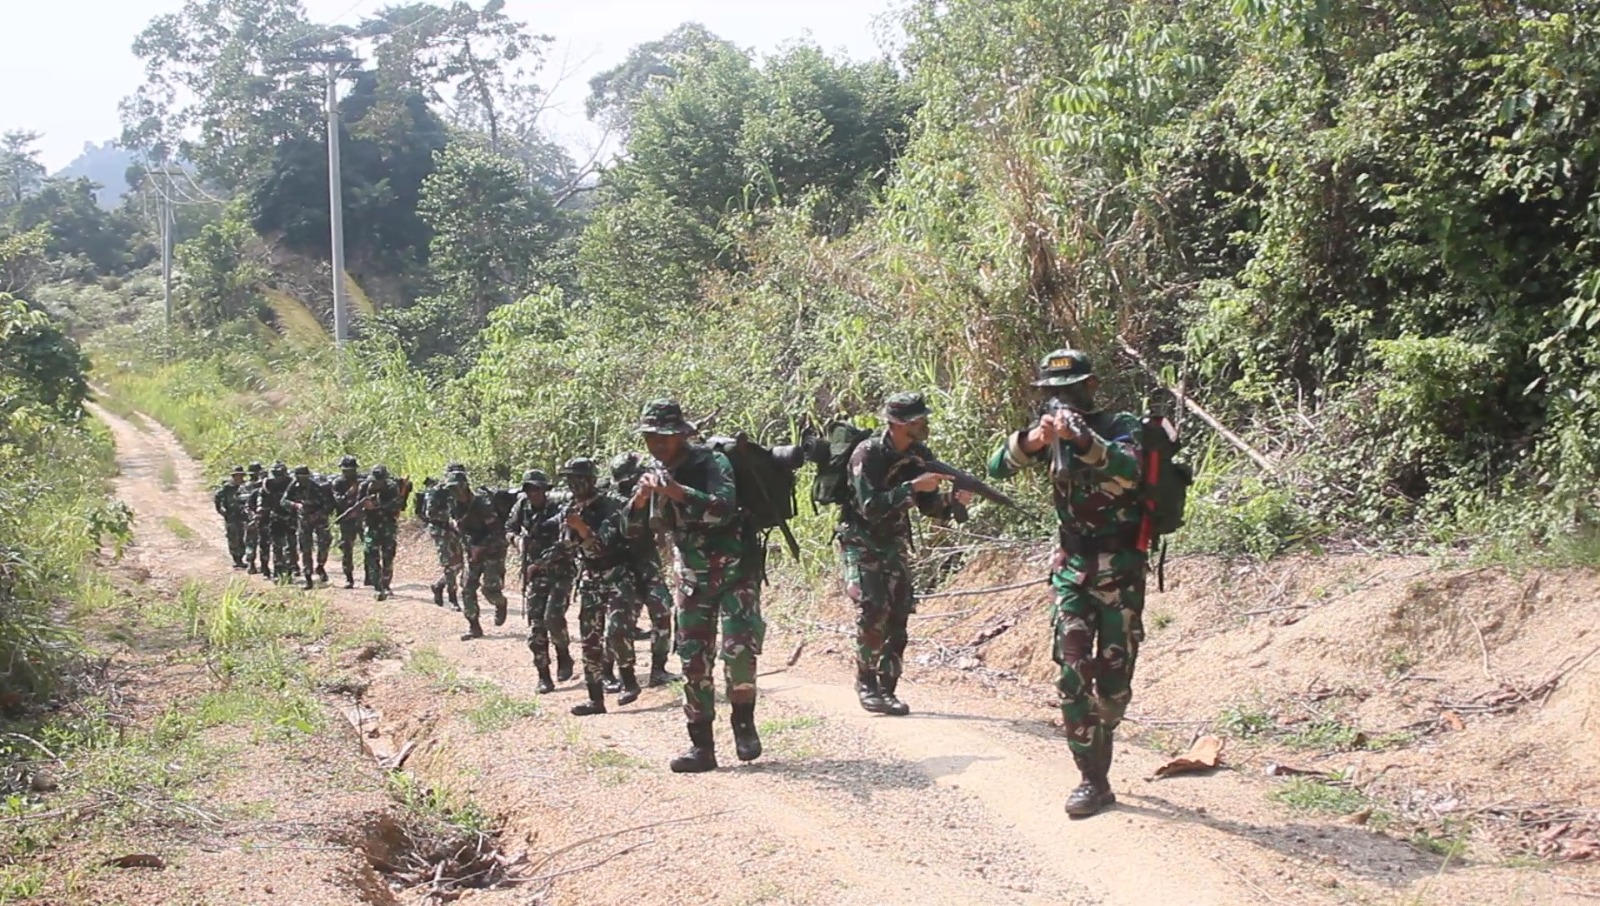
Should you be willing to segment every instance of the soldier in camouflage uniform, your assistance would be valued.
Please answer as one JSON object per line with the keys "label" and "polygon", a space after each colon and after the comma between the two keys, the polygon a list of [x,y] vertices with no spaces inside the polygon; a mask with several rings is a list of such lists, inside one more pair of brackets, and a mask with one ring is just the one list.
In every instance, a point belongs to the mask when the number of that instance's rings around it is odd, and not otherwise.
{"label": "soldier in camouflage uniform", "polygon": [[889,397],[882,412],[887,427],[858,443],[848,462],[850,501],[841,507],[841,521],[837,528],[847,595],[857,605],[856,686],[861,707],[870,712],[901,716],[911,709],[896,696],[908,639],[907,623],[916,606],[909,562],[910,528],[909,511],[913,506],[932,519],[964,521],[969,494],[963,491],[953,496],[939,492],[938,483],[950,480],[949,476],[920,470],[916,462],[935,458],[924,442],[928,438],[930,410],[921,394],[899,392]]}
{"label": "soldier in camouflage uniform", "polygon": [[[362,534],[363,515],[356,505],[360,499],[360,491],[363,481],[356,457],[346,454],[340,461],[340,476],[333,481],[331,489],[335,500],[336,515],[344,515],[338,522],[339,538],[338,542],[346,589],[354,588],[354,546]],[[373,584],[369,569],[369,559],[364,552],[364,584],[369,586]]]}
{"label": "soldier in camouflage uniform", "polygon": [[453,521],[466,553],[466,577],[462,592],[462,610],[470,628],[460,637],[464,641],[481,638],[483,633],[479,618],[478,595],[480,588],[495,608],[495,626],[502,626],[507,618],[508,606],[503,590],[507,544],[504,522],[490,494],[474,493],[465,472],[456,471],[449,474],[445,483],[454,496]]}
{"label": "soldier in camouflage uniform", "polygon": [[261,485],[264,478],[264,469],[260,461],[252,461],[247,468],[247,478],[241,491],[244,528],[245,561],[247,572],[251,574],[265,572],[270,542],[263,546],[261,532],[262,518],[258,511]]}
{"label": "soldier in camouflage uniform", "polygon": [[563,682],[572,679],[573,667],[566,617],[574,578],[572,552],[560,544],[562,506],[549,496],[550,482],[541,470],[529,470],[523,475],[522,488],[507,524],[508,533],[519,536],[521,545],[522,595],[529,628],[528,644],[540,680],[535,690],[542,694],[555,691],[550,669],[550,648],[554,645],[559,680]]}
{"label": "soldier in camouflage uniform", "polygon": [[364,516],[365,527],[363,540],[366,557],[366,568],[372,578],[377,600],[384,601],[392,592],[393,561],[396,551],[399,516],[404,508],[405,501],[400,488],[391,478],[387,467],[379,463],[373,467],[367,480],[363,482],[358,492],[359,505]]}
{"label": "soldier in camouflage uniform", "polygon": [[332,490],[329,486],[315,479],[308,466],[302,465],[295,468],[293,481],[284,494],[281,505],[295,514],[297,521],[297,538],[305,589],[310,590],[314,584],[314,577],[326,584],[328,579],[325,567],[331,542],[331,536],[328,524],[330,518],[337,515],[334,511],[336,504]]}
{"label": "soldier in camouflage uniform", "polygon": [[263,574],[280,580],[298,575],[299,567],[296,556],[298,547],[294,539],[294,516],[283,504],[283,496],[292,482],[288,467],[282,460],[275,461],[261,487],[258,522],[262,525],[263,543],[270,543],[272,563],[270,571],[263,565]]}
{"label": "soldier in camouflage uniform", "polygon": [[692,747],[669,763],[671,770],[682,774],[716,769],[714,734],[714,688],[710,670],[720,628],[722,639],[720,650],[738,757],[746,762],[760,756],[761,746],[753,715],[757,698],[757,661],[766,628],[760,612],[759,591],[765,550],[749,519],[739,510],[733,469],[726,455],[688,442],[698,430],[685,419],[677,402],[663,399],[646,404],[639,429],[654,460],[638,483],[625,522],[629,534],[642,519],[652,528],[671,532],[678,553],[681,591],[676,618],[676,644],[685,681],[685,714]]}
{"label": "soldier in camouflage uniform", "polygon": [[214,494],[213,499],[215,511],[224,519],[227,544],[234,569],[245,569],[247,515],[245,510],[248,491],[245,482],[245,469],[237,464],[231,471],[229,480],[221,485]]}
{"label": "soldier in camouflage uniform", "polygon": [[441,574],[432,584],[431,589],[436,606],[444,607],[446,595],[453,609],[459,610],[458,595],[459,578],[464,566],[465,554],[461,539],[452,522],[453,501],[454,495],[452,488],[430,477],[425,482],[422,492],[418,494],[417,513],[424,523],[435,547]]}
{"label": "soldier in camouflage uniform", "polygon": [[[651,666],[648,686],[655,687],[665,685],[678,678],[666,670],[666,661],[671,648],[673,599],[663,575],[656,533],[642,524],[638,533],[629,540],[630,550],[629,566],[633,577],[632,614],[627,622],[630,630],[636,625],[640,608],[648,612],[650,618]],[[638,481],[644,472],[640,455],[629,452],[614,457],[610,464],[612,479],[611,494],[624,505],[632,499]]]}
{"label": "soldier in camouflage uniform", "polygon": [[1139,550],[1141,459],[1139,418],[1131,414],[1100,409],[1094,399],[1099,384],[1087,354],[1064,348],[1051,353],[1041,362],[1039,379],[1034,384],[1061,405],[1047,410],[1033,425],[1011,434],[991,456],[988,470],[994,478],[1006,478],[1031,465],[1050,464],[1059,524],[1059,547],[1050,577],[1057,598],[1053,610],[1054,658],[1060,666],[1058,686],[1068,743],[1083,781],[1069,796],[1064,809],[1074,818],[1091,815],[1115,802],[1108,776],[1113,756],[1113,735],[1131,699],[1131,684],[1142,631],[1147,556]]}
{"label": "soldier in camouflage uniform", "polygon": [[630,615],[633,577],[629,564],[630,545],[622,524],[623,502],[598,491],[598,469],[591,459],[579,458],[569,461],[558,474],[566,481],[571,497],[560,518],[563,527],[562,544],[573,551],[581,568],[577,583],[584,672],[589,701],[572,707],[571,714],[581,716],[606,713],[602,673],[604,655],[609,649],[622,683],[618,705],[630,704],[641,695],[635,672],[635,657],[628,619]]}

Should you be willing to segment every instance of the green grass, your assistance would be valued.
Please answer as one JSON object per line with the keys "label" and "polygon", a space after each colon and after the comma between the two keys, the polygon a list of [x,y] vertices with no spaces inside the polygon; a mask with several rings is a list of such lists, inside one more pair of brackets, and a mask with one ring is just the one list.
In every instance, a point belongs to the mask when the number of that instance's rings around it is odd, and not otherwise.
{"label": "green grass", "polygon": [[822,725],[822,720],[814,716],[806,715],[802,716],[779,718],[774,718],[762,721],[758,724],[758,732],[764,738],[770,736],[774,737],[816,728]]}
{"label": "green grass", "polygon": [[395,657],[402,652],[401,647],[388,633],[378,619],[370,619],[354,630],[341,635],[333,642],[333,650],[340,652],[365,650],[370,652],[370,659],[376,660]]}
{"label": "green grass", "polygon": [[192,540],[197,537],[196,532],[180,519],[170,515],[163,518],[163,525],[170,533],[181,540]]}
{"label": "green grass", "polygon": [[1259,736],[1268,732],[1276,726],[1276,722],[1270,714],[1258,706],[1235,705],[1224,709],[1219,715],[1216,721],[1218,729],[1236,738],[1249,738]]}
{"label": "green grass", "polygon": [[1323,782],[1312,778],[1296,777],[1290,779],[1270,793],[1270,798],[1298,812],[1346,815],[1352,814],[1372,805],[1372,801],[1356,790]]}
{"label": "green grass", "polygon": [[499,690],[493,683],[485,680],[462,678],[459,669],[435,648],[425,647],[413,651],[405,666],[405,670],[428,678],[435,691],[453,694],[465,692],[477,692],[486,693]]}
{"label": "green grass", "polygon": [[522,719],[538,715],[541,709],[538,700],[514,697],[497,688],[484,693],[481,703],[465,713],[465,717],[478,733],[494,732],[510,726]]}
{"label": "green grass", "polygon": [[1173,614],[1163,612],[1152,615],[1149,624],[1151,631],[1160,631],[1169,627],[1174,621]]}
{"label": "green grass", "polygon": [[412,816],[473,832],[488,833],[492,830],[493,820],[468,794],[444,782],[425,784],[410,773],[394,772],[389,775],[388,783],[390,796]]}

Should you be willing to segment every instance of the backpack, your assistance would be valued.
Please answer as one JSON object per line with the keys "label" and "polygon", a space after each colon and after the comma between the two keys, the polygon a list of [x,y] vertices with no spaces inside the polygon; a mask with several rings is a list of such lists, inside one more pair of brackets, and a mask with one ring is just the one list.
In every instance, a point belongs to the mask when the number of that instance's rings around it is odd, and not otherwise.
{"label": "backpack", "polygon": [[[1188,464],[1176,461],[1175,456],[1183,447],[1175,426],[1168,418],[1150,413],[1141,419],[1141,448],[1144,461],[1140,506],[1144,513],[1138,540],[1139,549],[1147,553],[1156,542],[1184,525],[1188,491],[1193,482],[1193,470]],[[1165,544],[1162,540],[1157,572],[1158,589],[1164,591]]]}
{"label": "backpack", "polygon": [[872,432],[844,421],[836,421],[827,423],[821,439],[826,445],[826,458],[823,458],[819,449],[811,494],[814,513],[819,511],[823,506],[848,503],[853,498],[848,472],[849,461],[856,447],[864,440],[871,436]]}
{"label": "backpack", "polygon": [[509,489],[501,488],[490,491],[490,495],[493,506],[499,517],[502,525],[508,522],[517,497],[517,492]]}
{"label": "backpack", "polygon": [[710,439],[709,448],[724,455],[732,466],[736,487],[737,507],[748,517],[753,528],[764,533],[777,528],[783,535],[789,551],[795,559],[800,559],[799,546],[787,523],[797,515],[795,472],[777,462],[770,449],[753,442],[741,434],[733,438],[719,437]]}

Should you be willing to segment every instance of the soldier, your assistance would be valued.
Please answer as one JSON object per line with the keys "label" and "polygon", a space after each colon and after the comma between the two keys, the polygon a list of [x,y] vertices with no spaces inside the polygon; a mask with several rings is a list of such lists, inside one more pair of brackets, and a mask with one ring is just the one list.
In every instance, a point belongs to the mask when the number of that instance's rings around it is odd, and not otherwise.
{"label": "soldier", "polygon": [[245,569],[247,515],[245,510],[248,492],[245,483],[245,468],[236,464],[231,471],[229,480],[221,485],[214,494],[213,500],[216,511],[224,520],[227,544],[234,569]]}
{"label": "soldier", "polygon": [[298,575],[299,566],[295,554],[297,548],[293,536],[294,525],[293,514],[283,506],[283,497],[292,481],[287,465],[280,459],[274,463],[262,484],[257,504],[258,520],[263,537],[262,544],[270,546],[272,563],[270,570],[263,564],[263,575],[280,580]]}
{"label": "soldier", "polygon": [[458,578],[462,572],[465,556],[460,536],[451,521],[454,495],[452,489],[430,477],[418,497],[418,514],[422,519],[433,542],[442,574],[431,586],[436,606],[444,606],[446,592],[452,609],[460,610],[458,599]]}
{"label": "soldier", "polygon": [[521,541],[522,590],[525,613],[529,623],[528,645],[540,680],[535,690],[542,694],[555,691],[550,673],[550,647],[555,646],[558,680],[564,682],[572,679],[573,665],[566,619],[574,576],[572,553],[560,544],[562,506],[549,496],[550,483],[545,473],[535,469],[523,474],[522,488],[507,525],[508,533],[519,536]]}
{"label": "soldier", "polygon": [[398,518],[405,505],[404,497],[399,486],[390,479],[389,471],[382,463],[373,467],[367,480],[363,482],[358,491],[360,512],[364,514],[365,530],[363,540],[367,573],[371,575],[377,600],[384,601],[392,592],[393,562],[397,545]]}
{"label": "soldier", "polygon": [[249,574],[256,574],[261,571],[257,564],[263,562],[265,554],[261,544],[260,525],[257,512],[258,494],[263,476],[263,465],[258,461],[253,461],[248,465],[245,483],[240,493],[244,518],[244,536],[246,569]]}
{"label": "soldier", "polygon": [[712,723],[715,715],[711,660],[717,649],[719,622],[722,638],[720,650],[738,757],[745,762],[760,756],[761,744],[753,718],[757,696],[756,665],[766,628],[760,613],[761,540],[738,507],[732,466],[724,454],[688,442],[696,432],[674,400],[660,399],[645,405],[639,429],[654,460],[639,481],[624,522],[629,532],[636,531],[635,524],[646,519],[650,528],[671,531],[678,554],[682,588],[676,616],[676,643],[685,682],[685,712],[691,748],[670,762],[671,770],[678,773],[704,772],[717,768]]}
{"label": "soldier", "polygon": [[1099,383],[1086,353],[1063,348],[1044,357],[1035,386],[1053,400],[1043,415],[1029,427],[1011,434],[992,455],[987,468],[994,478],[1006,478],[1031,465],[1050,464],[1060,541],[1050,577],[1057,597],[1053,610],[1054,658],[1060,667],[1058,686],[1067,741],[1083,780],[1064,803],[1072,817],[1087,817],[1116,802],[1108,778],[1113,755],[1113,735],[1131,699],[1131,684],[1142,628],[1147,556],[1139,550],[1141,458],[1139,419],[1132,414],[1101,409],[1094,400]]}
{"label": "soldier", "polygon": [[920,393],[896,393],[888,398],[882,411],[886,428],[858,443],[848,461],[850,500],[841,507],[841,520],[835,533],[839,540],[846,593],[857,606],[856,689],[863,710],[902,717],[911,709],[896,696],[906,646],[908,618],[916,609],[909,563],[910,528],[909,511],[913,506],[932,519],[964,521],[970,493],[941,494],[937,486],[951,477],[917,469],[916,461],[935,458],[926,445],[931,411]]}
{"label": "soldier", "polygon": [[571,497],[562,514],[563,535],[561,543],[574,551],[581,568],[577,584],[579,599],[579,620],[588,701],[574,706],[570,711],[575,717],[606,713],[605,690],[602,684],[603,651],[610,650],[623,686],[617,704],[628,705],[638,698],[641,692],[634,672],[635,658],[629,623],[633,577],[629,565],[629,542],[622,523],[623,503],[598,491],[598,469],[592,459],[578,458],[569,461],[558,474],[566,481]]}
{"label": "soldier", "polygon": [[495,608],[495,626],[502,626],[506,620],[508,607],[503,591],[507,545],[504,522],[490,495],[474,493],[465,472],[455,471],[447,475],[446,484],[453,496],[453,520],[466,554],[466,577],[462,592],[462,611],[468,622],[469,631],[460,637],[464,641],[482,638],[483,632],[479,619],[478,592],[480,588]]}
{"label": "soldier", "polygon": [[[356,542],[362,533],[362,512],[357,506],[360,499],[360,489],[363,481],[356,457],[346,454],[340,461],[340,476],[331,484],[337,512],[341,517],[338,522],[341,562],[347,590],[354,587],[353,569],[354,565],[353,551]],[[373,585],[370,573],[365,568],[368,562],[364,551],[364,585]]]}
{"label": "soldier", "polygon": [[295,468],[293,481],[284,494],[282,505],[297,516],[297,538],[305,589],[310,590],[314,584],[314,576],[326,585],[328,578],[325,568],[331,542],[331,535],[328,524],[336,505],[332,489],[326,484],[315,479],[308,466],[300,465]]}
{"label": "soldier", "polygon": [[[650,616],[651,664],[648,686],[655,687],[666,685],[677,678],[666,670],[666,663],[671,645],[671,617],[673,601],[663,575],[656,533],[642,524],[637,536],[629,539],[630,551],[629,566],[633,577],[632,612],[627,624],[630,630],[636,625],[642,607]],[[639,454],[629,452],[617,455],[610,463],[612,482],[611,495],[625,504],[629,502],[644,471]]]}

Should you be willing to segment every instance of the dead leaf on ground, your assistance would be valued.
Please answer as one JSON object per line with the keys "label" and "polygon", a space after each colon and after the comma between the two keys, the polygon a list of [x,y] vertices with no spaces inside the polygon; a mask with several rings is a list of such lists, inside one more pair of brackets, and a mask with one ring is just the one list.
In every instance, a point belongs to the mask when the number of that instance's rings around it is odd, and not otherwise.
{"label": "dead leaf on ground", "polygon": [[106,867],[129,868],[143,868],[162,869],[166,868],[166,862],[159,855],[143,853],[136,853],[110,859],[103,863]]}
{"label": "dead leaf on ground", "polygon": [[1163,765],[1155,770],[1155,776],[1160,777],[1211,770],[1219,766],[1224,745],[1223,740],[1217,736],[1205,735],[1196,740],[1187,752]]}
{"label": "dead leaf on ground", "polygon": [[1465,724],[1459,714],[1452,710],[1446,710],[1441,713],[1440,717],[1441,721],[1453,731],[1460,732],[1465,729]]}

